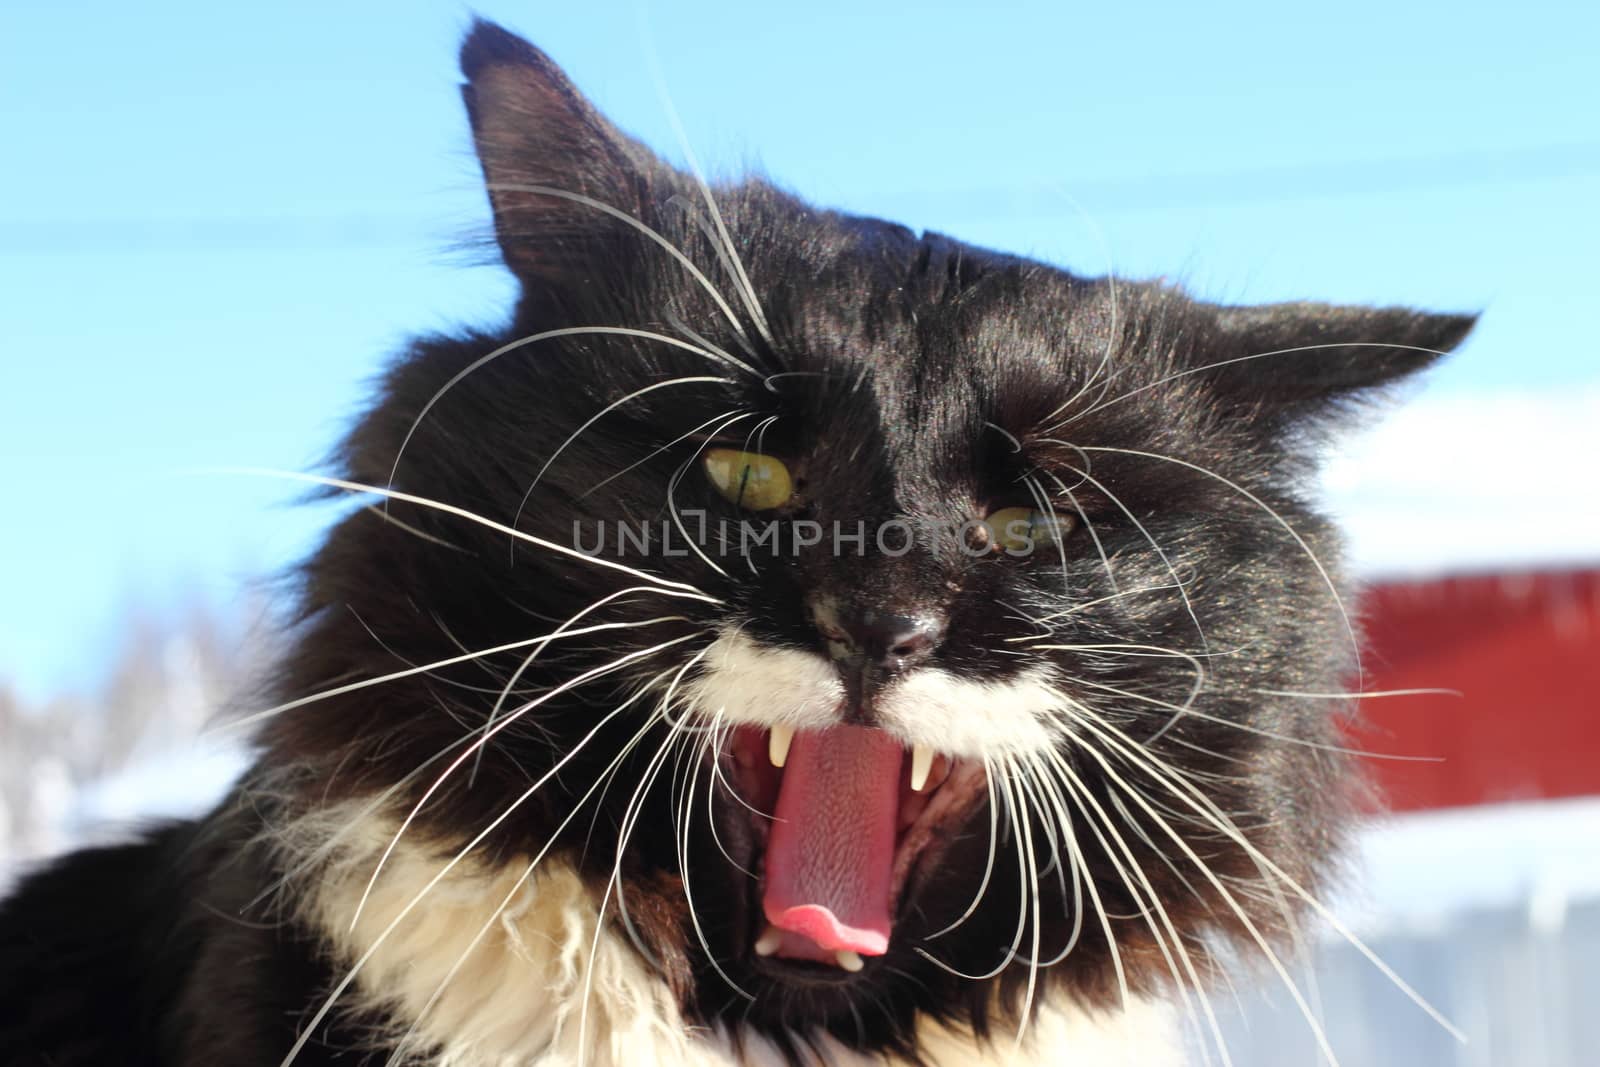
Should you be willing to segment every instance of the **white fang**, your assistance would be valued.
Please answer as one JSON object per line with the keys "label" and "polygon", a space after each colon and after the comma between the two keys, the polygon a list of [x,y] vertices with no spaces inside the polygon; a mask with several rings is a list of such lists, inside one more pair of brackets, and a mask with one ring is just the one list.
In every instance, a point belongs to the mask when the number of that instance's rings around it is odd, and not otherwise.
{"label": "white fang", "polygon": [[771,727],[769,739],[769,760],[774,767],[781,768],[785,766],[788,753],[792,743],[795,732],[794,727],[782,724],[776,724]]}

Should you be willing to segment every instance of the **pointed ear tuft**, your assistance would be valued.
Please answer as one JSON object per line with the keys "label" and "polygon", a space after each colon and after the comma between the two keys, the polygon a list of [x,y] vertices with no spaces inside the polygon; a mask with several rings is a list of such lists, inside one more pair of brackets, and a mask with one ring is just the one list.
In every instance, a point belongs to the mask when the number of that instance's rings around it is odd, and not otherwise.
{"label": "pointed ear tuft", "polygon": [[560,72],[544,53],[522,38],[491,21],[479,17],[474,19],[473,24],[460,50],[459,59],[462,75],[470,82],[487,67],[494,65],[547,67],[564,80]]}
{"label": "pointed ear tuft", "polygon": [[1435,314],[1404,308],[1368,308],[1309,303],[1289,303],[1246,307],[1226,307],[1215,310],[1222,341],[1207,354],[1220,364],[1212,377],[1219,394],[1246,406],[1254,417],[1274,425],[1292,424],[1304,418],[1336,413],[1349,401],[1420,371],[1460,344],[1475,325],[1476,314]]}
{"label": "pointed ear tuft", "polygon": [[[558,282],[619,261],[617,244],[629,239],[626,227],[593,206],[571,197],[586,198],[636,218],[648,200],[647,185],[660,166],[649,151],[614,128],[540,49],[495,24],[478,19],[462,46],[459,63],[467,82],[462,89],[489,195],[502,255],[509,267],[522,278]],[[560,190],[566,197],[535,189]]]}

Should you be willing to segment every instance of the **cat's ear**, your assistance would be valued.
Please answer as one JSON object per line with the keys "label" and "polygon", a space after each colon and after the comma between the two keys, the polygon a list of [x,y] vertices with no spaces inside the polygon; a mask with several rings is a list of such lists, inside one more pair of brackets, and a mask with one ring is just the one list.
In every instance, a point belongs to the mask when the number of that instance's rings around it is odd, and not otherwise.
{"label": "cat's ear", "polygon": [[1214,309],[1221,340],[1206,353],[1207,371],[1219,395],[1241,407],[1254,420],[1275,429],[1338,413],[1352,401],[1424,369],[1462,342],[1477,320],[1474,314],[1437,314],[1402,308],[1377,308],[1309,303],[1287,303],[1242,307],[1219,307]]}
{"label": "cat's ear", "polygon": [[630,232],[608,209],[636,219],[647,198],[648,183],[659,164],[647,149],[612,126],[541,50],[492,22],[477,19],[460,52],[460,64],[466,83],[462,88],[492,207],[497,236],[504,261],[519,277],[549,281],[571,280],[573,272],[619,261],[617,243],[630,240]]}

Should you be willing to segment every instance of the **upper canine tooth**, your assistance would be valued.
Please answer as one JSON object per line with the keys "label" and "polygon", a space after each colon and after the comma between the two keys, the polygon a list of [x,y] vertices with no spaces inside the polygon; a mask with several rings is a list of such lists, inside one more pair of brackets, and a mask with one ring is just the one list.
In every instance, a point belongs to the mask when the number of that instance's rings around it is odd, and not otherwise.
{"label": "upper canine tooth", "polygon": [[933,750],[928,745],[918,744],[913,747],[910,781],[911,789],[915,792],[921,792],[926,784],[932,767],[934,756]]}
{"label": "upper canine tooth", "polygon": [[754,950],[757,955],[763,957],[768,957],[776,953],[782,942],[782,931],[776,927],[769,924],[755,943]]}
{"label": "upper canine tooth", "polygon": [[780,768],[784,767],[795,732],[794,727],[781,724],[771,726],[769,741],[769,759],[773,766]]}

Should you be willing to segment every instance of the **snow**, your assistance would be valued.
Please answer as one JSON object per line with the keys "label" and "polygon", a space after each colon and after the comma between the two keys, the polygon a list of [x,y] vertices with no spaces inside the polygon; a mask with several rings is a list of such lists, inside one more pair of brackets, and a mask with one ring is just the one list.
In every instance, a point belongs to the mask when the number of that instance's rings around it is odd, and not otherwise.
{"label": "snow", "polygon": [[1600,510],[1593,496],[1597,482],[1587,465],[1600,451],[1600,386],[1599,382],[1558,390],[1506,390],[1417,395],[1362,434],[1346,441],[1325,467],[1324,488],[1332,510],[1348,528],[1356,571],[1369,577],[1508,569],[1600,561]]}
{"label": "snow", "polygon": [[1527,908],[1536,924],[1549,927],[1569,901],[1600,897],[1600,796],[1412,813],[1375,822],[1361,835],[1356,864],[1357,890],[1348,894],[1339,907],[1342,917],[1360,932],[1415,931],[1441,927],[1452,917],[1482,909]]}
{"label": "snow", "polygon": [[213,736],[202,736],[185,748],[174,749],[131,766],[82,790],[67,815],[68,831],[76,836],[100,837],[108,830],[124,829],[157,820],[198,816],[217,803],[248,765],[248,754],[242,747]]}

